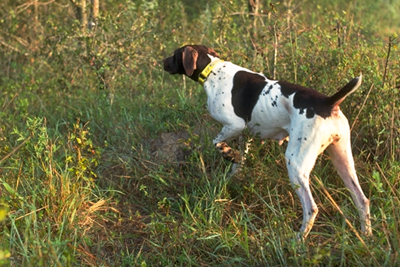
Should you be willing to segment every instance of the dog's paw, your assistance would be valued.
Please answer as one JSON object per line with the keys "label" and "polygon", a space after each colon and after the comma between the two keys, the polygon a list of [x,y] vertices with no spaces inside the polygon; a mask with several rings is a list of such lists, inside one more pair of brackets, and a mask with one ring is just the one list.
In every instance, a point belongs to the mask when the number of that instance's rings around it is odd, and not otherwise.
{"label": "dog's paw", "polygon": [[216,147],[220,152],[225,159],[234,163],[239,163],[241,158],[240,155],[239,151],[235,150],[234,150],[230,147],[224,142],[221,142],[216,144]]}

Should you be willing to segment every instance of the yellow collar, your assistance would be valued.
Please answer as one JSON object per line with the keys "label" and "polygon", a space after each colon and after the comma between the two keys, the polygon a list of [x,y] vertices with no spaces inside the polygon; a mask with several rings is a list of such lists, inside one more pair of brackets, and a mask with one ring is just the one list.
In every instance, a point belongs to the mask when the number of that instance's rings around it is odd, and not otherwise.
{"label": "yellow collar", "polygon": [[211,72],[217,64],[222,62],[225,60],[217,59],[206,66],[204,70],[200,73],[198,80],[198,82],[202,85],[203,85],[205,81]]}

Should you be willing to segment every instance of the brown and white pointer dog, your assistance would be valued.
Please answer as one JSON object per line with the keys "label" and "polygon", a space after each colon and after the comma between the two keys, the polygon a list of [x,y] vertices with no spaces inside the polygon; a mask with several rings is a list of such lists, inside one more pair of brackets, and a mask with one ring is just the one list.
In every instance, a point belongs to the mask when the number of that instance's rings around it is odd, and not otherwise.
{"label": "brown and white pointer dog", "polygon": [[208,109],[212,117],[223,125],[221,132],[215,137],[213,142],[224,157],[237,165],[240,161],[239,153],[230,148],[225,142],[237,138],[247,126],[252,134],[257,135],[262,139],[274,139],[281,143],[285,140],[289,140],[285,154],[287,167],[291,183],[299,197],[303,208],[303,222],[298,238],[305,238],[309,233],[313,225],[318,209],[310,190],[309,177],[318,155],[326,149],[329,153],[332,161],[343,181],[350,191],[359,212],[362,232],[368,235],[372,235],[370,216],[369,200],[365,196],[359,184],[354,165],[350,141],[350,131],[348,121],[339,108],[340,103],[360,86],[362,76],[353,79],[338,92],[329,97],[315,90],[287,82],[270,80],[260,73],[256,73],[227,61],[221,60],[215,51],[202,45],[187,45],[176,50],[173,56],[164,59],[164,70],[172,74],[182,74],[203,85],[208,97]]}

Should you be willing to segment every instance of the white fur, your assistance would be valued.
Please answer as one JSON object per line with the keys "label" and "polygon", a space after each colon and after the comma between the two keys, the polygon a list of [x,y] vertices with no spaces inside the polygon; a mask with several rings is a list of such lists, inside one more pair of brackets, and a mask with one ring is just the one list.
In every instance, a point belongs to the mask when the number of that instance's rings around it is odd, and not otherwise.
{"label": "white fur", "polygon": [[[301,237],[305,238],[312,228],[318,209],[310,191],[309,182],[309,175],[314,165],[318,155],[327,149],[338,172],[345,184],[350,190],[354,201],[359,211],[362,231],[371,235],[371,229],[369,205],[369,200],[365,197],[359,184],[354,165],[350,143],[350,131],[348,121],[340,110],[332,116],[325,119],[317,115],[310,119],[303,114],[299,114],[299,110],[293,107],[293,100],[295,93],[291,94],[288,98],[282,95],[279,84],[275,81],[264,78],[268,82],[263,90],[252,112],[251,120],[246,124],[244,120],[236,115],[231,101],[234,75],[239,71],[253,72],[230,62],[220,62],[215,67],[203,85],[208,97],[208,109],[212,117],[223,125],[221,132],[216,136],[213,142],[218,148],[221,143],[237,138],[246,127],[255,135],[259,135],[261,139],[274,139],[281,143],[289,137],[289,141],[285,155],[290,180],[301,201],[303,209],[303,223],[301,229]],[[274,86],[267,94],[263,94],[269,89],[270,85]],[[271,105],[274,99],[278,105]],[[217,59],[210,56],[213,60]]]}

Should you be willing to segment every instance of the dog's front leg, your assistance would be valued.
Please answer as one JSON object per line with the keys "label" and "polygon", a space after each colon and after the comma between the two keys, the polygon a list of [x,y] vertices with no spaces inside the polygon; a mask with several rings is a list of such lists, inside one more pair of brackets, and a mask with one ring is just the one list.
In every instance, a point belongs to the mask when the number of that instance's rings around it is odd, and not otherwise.
{"label": "dog's front leg", "polygon": [[239,127],[225,126],[223,128],[219,134],[214,138],[213,143],[218,150],[225,159],[233,163],[231,174],[234,174],[237,170],[242,160],[242,158],[239,151],[232,148],[225,142],[236,138],[239,136],[244,128],[244,125],[240,125]]}
{"label": "dog's front leg", "polygon": [[216,147],[224,158],[229,161],[235,164],[239,164],[241,159],[240,154],[241,153],[237,150],[232,149],[227,143],[223,142],[220,142],[215,145]]}
{"label": "dog's front leg", "polygon": [[[243,140],[243,136],[239,136],[239,150],[235,150],[228,146],[225,142],[221,142],[216,145],[217,148],[225,159],[232,162],[233,163],[230,174],[231,176],[237,173],[241,168],[246,160],[246,156],[250,149],[252,139],[248,140],[244,142]],[[244,149],[243,154],[239,152],[242,151],[241,147],[243,143],[244,143]]]}

